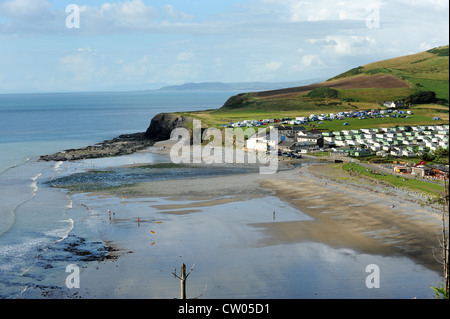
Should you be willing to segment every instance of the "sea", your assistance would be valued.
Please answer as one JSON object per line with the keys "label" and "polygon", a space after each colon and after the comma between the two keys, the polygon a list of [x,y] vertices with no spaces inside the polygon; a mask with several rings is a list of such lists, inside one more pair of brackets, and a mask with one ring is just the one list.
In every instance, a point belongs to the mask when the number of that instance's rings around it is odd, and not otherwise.
{"label": "sea", "polygon": [[[53,267],[46,256],[51,252],[53,260],[64,257],[55,256],[58,244],[69,239],[74,225],[74,210],[70,196],[62,190],[50,187],[44,182],[55,178],[95,167],[95,160],[72,163],[38,161],[40,156],[64,150],[92,145],[123,134],[145,132],[155,114],[163,112],[192,111],[219,108],[231,96],[238,92],[228,91],[172,91],[150,90],[148,91],[117,92],[6,94],[0,96],[0,298],[21,298],[28,288],[46,284],[46,271]],[[140,160],[135,156],[129,156],[123,159],[134,163]],[[145,161],[151,161],[147,153]]]}
{"label": "sea", "polygon": [[[115,158],[91,159],[72,162],[51,162],[39,161],[40,156],[64,150],[92,145],[124,134],[144,132],[155,115],[162,112],[193,111],[220,108],[236,91],[154,91],[72,93],[0,94],[0,299],[65,298],[77,298],[78,290],[67,288],[76,282],[67,282],[73,265],[86,270],[85,274],[94,273],[90,278],[100,282],[92,292],[79,291],[89,297],[174,298],[179,290],[177,281],[170,272],[182,260],[197,263],[196,270],[189,278],[191,287],[197,289],[192,295],[202,294],[204,289],[207,298],[432,298],[434,293],[429,286],[440,284],[441,276],[406,258],[395,258],[362,254],[346,249],[336,249],[317,243],[302,243],[268,246],[244,244],[251,239],[258,242],[263,234],[249,225],[262,217],[260,213],[268,210],[271,222],[273,207],[282,207],[288,220],[304,219],[304,214],[272,197],[201,208],[184,215],[158,213],[156,208],[151,211],[142,225],[121,219],[119,214],[133,216],[149,210],[149,205],[156,207],[179,205],[181,199],[135,199],[107,198],[89,193],[73,194],[62,188],[52,187],[49,181],[88,177],[95,183],[100,177],[113,176],[108,181],[141,178],[124,170],[109,174],[107,168],[119,165],[169,161],[166,157],[155,153],[143,152]],[[149,244],[126,258],[105,265],[113,273],[127,274],[137,271],[148,273],[152,281],[150,287],[142,281],[121,285],[121,292],[116,290],[115,282],[103,277],[87,264],[104,261],[111,249],[103,239],[117,238],[127,241],[130,226]],[[368,289],[364,281],[369,274],[364,270],[368,264],[378,264],[382,270],[382,289]],[[121,208],[114,225],[108,222],[107,214],[108,205]],[[150,223],[151,218],[165,218],[162,224]],[[213,171],[205,169],[200,174],[210,177]],[[164,177],[171,178],[178,174],[175,170]],[[119,261],[130,262],[118,270]],[[132,243],[122,242],[125,247],[133,247]],[[199,288],[193,287],[197,280]],[[222,253],[216,254],[219,246]]]}

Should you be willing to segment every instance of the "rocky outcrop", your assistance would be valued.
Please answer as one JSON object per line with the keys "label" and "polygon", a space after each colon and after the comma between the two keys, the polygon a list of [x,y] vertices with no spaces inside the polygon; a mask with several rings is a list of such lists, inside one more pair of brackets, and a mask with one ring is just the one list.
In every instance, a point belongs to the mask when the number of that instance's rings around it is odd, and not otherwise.
{"label": "rocky outcrop", "polygon": [[155,116],[151,121],[150,125],[147,130],[145,134],[146,138],[157,141],[162,140],[166,140],[170,139],[170,135],[173,129],[180,127],[192,127],[193,118],[179,115],[172,113],[160,113]]}
{"label": "rocky outcrop", "polygon": [[96,158],[118,156],[131,154],[140,150],[142,150],[153,145],[155,142],[145,137],[145,133],[136,133],[134,134],[125,134],[111,140],[107,140],[98,144],[78,149],[70,149],[49,155],[44,155],[40,157],[40,160],[45,161],[72,161],[76,160]]}
{"label": "rocky outcrop", "polygon": [[172,113],[161,113],[152,118],[150,125],[145,133],[125,134],[111,140],[107,140],[97,144],[78,149],[69,149],[53,154],[40,156],[40,161],[70,161],[95,158],[119,156],[131,154],[149,147],[153,145],[155,141],[170,139],[170,135],[173,129],[180,127],[192,128],[193,118],[182,116]]}

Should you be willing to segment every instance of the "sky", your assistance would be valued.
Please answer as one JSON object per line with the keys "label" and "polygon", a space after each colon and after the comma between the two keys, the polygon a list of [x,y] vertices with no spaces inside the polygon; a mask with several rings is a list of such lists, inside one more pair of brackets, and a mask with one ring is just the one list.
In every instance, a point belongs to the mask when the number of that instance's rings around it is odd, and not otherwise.
{"label": "sky", "polygon": [[449,4],[447,0],[232,0],[225,1],[187,0],[96,0],[92,1],[62,0],[0,0],[0,93],[64,92],[79,91],[120,91],[156,89],[162,86],[194,82],[279,82],[329,78],[358,66],[385,59],[414,53],[449,44]]}

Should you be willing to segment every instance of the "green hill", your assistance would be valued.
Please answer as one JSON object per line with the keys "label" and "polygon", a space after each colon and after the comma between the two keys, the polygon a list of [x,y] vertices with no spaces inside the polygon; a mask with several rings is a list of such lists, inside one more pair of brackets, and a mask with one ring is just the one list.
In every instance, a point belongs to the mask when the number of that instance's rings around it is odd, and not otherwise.
{"label": "green hill", "polygon": [[[326,81],[326,82],[335,81],[341,79],[364,75],[387,74],[392,75],[405,81],[417,92],[424,91],[432,91],[436,93],[436,98],[444,100],[443,102],[448,105],[449,97],[449,45],[419,53],[390,59],[372,63],[352,69]],[[348,94],[349,92],[343,92]]]}
{"label": "green hill", "polygon": [[[198,112],[191,112],[183,114],[197,118],[209,125],[218,125],[242,119],[256,118],[308,116],[312,113],[316,114],[365,109],[383,108],[383,101],[405,101],[413,110],[416,115],[404,120],[404,124],[415,125],[421,125],[432,123],[432,117],[438,116],[448,124],[449,78],[449,45],[419,53],[380,61],[357,67],[334,77],[326,81],[309,85],[259,92],[243,93],[230,97],[220,109]],[[391,120],[387,119],[375,125],[388,125]]]}

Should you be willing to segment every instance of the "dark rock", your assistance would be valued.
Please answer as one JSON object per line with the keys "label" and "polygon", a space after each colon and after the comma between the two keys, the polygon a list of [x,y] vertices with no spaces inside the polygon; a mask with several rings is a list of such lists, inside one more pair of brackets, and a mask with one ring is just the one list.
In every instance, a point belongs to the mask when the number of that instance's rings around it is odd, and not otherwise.
{"label": "dark rock", "polygon": [[145,138],[151,139],[157,141],[170,139],[170,135],[173,129],[180,127],[186,127],[193,123],[193,118],[179,115],[172,113],[160,113],[155,116],[151,121],[150,125],[147,130],[145,134]]}
{"label": "dark rock", "polygon": [[77,149],[70,149],[50,155],[44,155],[40,157],[40,160],[45,161],[72,161],[84,159],[118,156],[130,154],[140,150],[144,149],[153,145],[154,141],[145,137],[145,133],[136,133],[134,134],[124,134],[111,140],[107,140],[101,143],[83,148]]}

